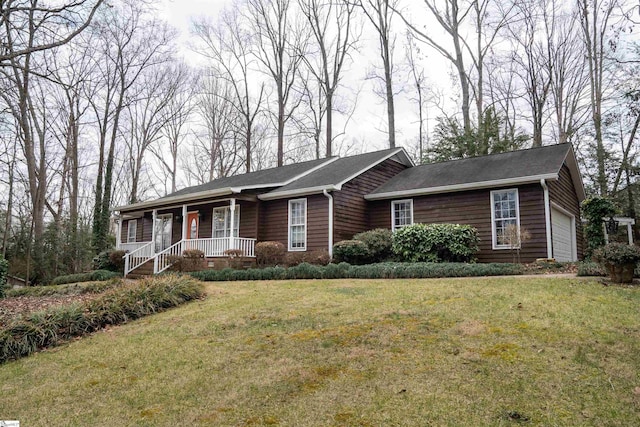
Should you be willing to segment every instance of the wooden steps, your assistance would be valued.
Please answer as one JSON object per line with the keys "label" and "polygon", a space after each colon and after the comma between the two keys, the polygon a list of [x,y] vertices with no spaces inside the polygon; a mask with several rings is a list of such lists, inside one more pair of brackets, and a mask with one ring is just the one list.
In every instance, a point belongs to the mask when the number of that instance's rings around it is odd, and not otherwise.
{"label": "wooden steps", "polygon": [[127,273],[127,278],[136,279],[144,278],[150,276],[154,276],[154,262],[152,258],[132,271],[128,275]]}

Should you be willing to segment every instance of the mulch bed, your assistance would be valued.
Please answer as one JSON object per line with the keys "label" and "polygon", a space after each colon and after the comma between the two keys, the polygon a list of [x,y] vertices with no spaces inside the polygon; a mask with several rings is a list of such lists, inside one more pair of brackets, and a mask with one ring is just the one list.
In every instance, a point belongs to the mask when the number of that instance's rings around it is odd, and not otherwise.
{"label": "mulch bed", "polygon": [[33,312],[42,311],[57,306],[68,305],[75,302],[83,302],[96,298],[100,294],[81,294],[79,295],[57,295],[36,297],[32,296],[25,296],[6,298],[0,299],[0,329],[8,324],[14,319],[28,314]]}

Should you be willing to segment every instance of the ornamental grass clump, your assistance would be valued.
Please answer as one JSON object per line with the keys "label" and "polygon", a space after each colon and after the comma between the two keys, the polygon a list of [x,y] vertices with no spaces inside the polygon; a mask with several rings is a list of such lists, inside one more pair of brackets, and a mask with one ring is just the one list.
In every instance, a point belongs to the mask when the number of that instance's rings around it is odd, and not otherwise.
{"label": "ornamental grass clump", "polygon": [[90,282],[97,281],[107,281],[122,275],[114,271],[104,270],[96,270],[91,272],[82,273],[59,276],[55,278],[51,281],[51,285],[60,285],[72,283]]}
{"label": "ornamental grass clump", "polygon": [[603,247],[595,250],[593,254],[594,260],[602,265],[607,271],[614,282],[621,283],[628,283],[632,282],[635,268],[640,260],[640,248],[634,245],[619,243],[609,243]]}
{"label": "ornamental grass clump", "polygon": [[119,324],[170,308],[194,299],[201,298],[204,294],[202,286],[199,282],[188,277],[172,275],[165,275],[161,277],[145,279],[126,286],[113,289],[93,300],[83,303],[52,308],[45,311],[37,312],[15,320],[6,327],[0,330],[0,363],[26,356],[40,349],[56,345],[77,336],[92,332],[108,325]]}

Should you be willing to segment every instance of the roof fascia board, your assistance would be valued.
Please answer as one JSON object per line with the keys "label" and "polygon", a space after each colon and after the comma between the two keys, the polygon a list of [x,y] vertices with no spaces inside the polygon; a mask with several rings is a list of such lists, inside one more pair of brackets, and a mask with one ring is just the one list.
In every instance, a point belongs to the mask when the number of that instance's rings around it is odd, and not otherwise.
{"label": "roof fascia board", "polygon": [[335,191],[340,190],[340,187],[335,185],[328,185],[322,186],[310,187],[286,191],[267,193],[258,195],[259,200],[271,200],[287,198],[300,196],[312,194],[321,193],[326,190],[327,191]]}
{"label": "roof fascia board", "polygon": [[542,179],[553,180],[558,179],[558,174],[554,174],[536,175],[523,177],[502,179],[496,180],[450,185],[428,188],[415,189],[375,194],[370,194],[363,196],[367,200],[380,200],[401,197],[417,196],[462,191],[487,188],[532,183],[537,183]]}
{"label": "roof fascia board", "polygon": [[382,158],[377,161],[370,164],[365,168],[353,174],[347,178],[336,184],[337,190],[341,189],[342,185],[348,182],[369,170],[381,163],[401,153],[404,155],[409,162],[410,166],[416,166],[413,162],[407,155],[404,148],[400,147],[392,152],[386,156]]}

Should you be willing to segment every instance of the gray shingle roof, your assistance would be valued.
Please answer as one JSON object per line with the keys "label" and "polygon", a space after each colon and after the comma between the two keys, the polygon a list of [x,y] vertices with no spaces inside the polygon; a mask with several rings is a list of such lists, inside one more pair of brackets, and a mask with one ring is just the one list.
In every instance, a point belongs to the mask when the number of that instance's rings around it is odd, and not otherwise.
{"label": "gray shingle roof", "polygon": [[449,187],[496,181],[504,181],[549,175],[558,174],[566,157],[571,149],[570,144],[558,144],[529,149],[484,156],[430,164],[422,165],[407,169],[397,175],[371,193],[367,198],[378,198],[383,195],[391,193],[406,193],[442,189]]}
{"label": "gray shingle roof", "polygon": [[214,190],[232,187],[250,187],[267,188],[280,186],[300,175],[314,168],[332,160],[333,159],[324,158],[278,167],[232,176],[220,178],[200,185],[184,188],[166,196],[161,199]]}

